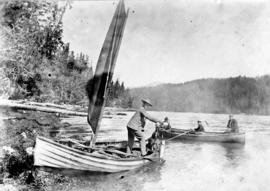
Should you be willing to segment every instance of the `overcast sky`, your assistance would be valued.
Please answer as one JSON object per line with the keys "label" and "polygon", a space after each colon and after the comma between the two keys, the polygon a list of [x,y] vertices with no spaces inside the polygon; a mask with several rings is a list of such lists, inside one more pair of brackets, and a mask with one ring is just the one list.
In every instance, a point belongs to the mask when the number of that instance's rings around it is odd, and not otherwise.
{"label": "overcast sky", "polygon": [[[118,78],[129,87],[142,86],[158,82],[171,83],[178,83],[201,78],[239,76],[237,75],[256,76],[270,74],[270,3],[265,1],[227,0],[125,0],[126,6],[130,8],[130,12],[116,65],[114,78]],[[82,52],[89,55],[95,67],[104,39],[116,7],[117,1],[73,1],[71,9],[67,10],[63,18],[64,28],[64,42],[70,42],[71,49],[78,53]]]}

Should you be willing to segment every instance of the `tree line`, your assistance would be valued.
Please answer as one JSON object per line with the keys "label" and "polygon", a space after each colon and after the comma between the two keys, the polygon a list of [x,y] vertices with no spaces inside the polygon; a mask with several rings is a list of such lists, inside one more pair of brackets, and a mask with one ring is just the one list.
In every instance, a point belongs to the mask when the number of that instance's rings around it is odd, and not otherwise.
{"label": "tree line", "polygon": [[223,79],[202,79],[184,83],[176,84],[164,84],[154,87],[131,89],[131,94],[135,99],[134,105],[139,106],[141,97],[147,97],[151,99],[153,103],[153,109],[157,110],[183,112],[194,112],[217,113],[235,113],[258,114],[270,114],[270,76],[268,75],[254,78],[241,76]]}
{"label": "tree line", "polygon": [[[93,70],[92,65],[89,60],[89,56],[83,53],[76,53],[70,49],[70,44],[63,42],[63,26],[62,19],[68,4],[64,6],[59,7],[56,1],[13,0],[4,2],[1,10],[3,17],[1,21],[1,34],[5,40],[4,45],[5,49],[1,54],[0,70],[1,84],[0,94],[8,93],[8,97],[12,99],[28,99],[42,102],[67,103],[74,104],[87,99],[85,88],[88,80],[93,77]],[[118,80],[109,84],[109,89],[107,105],[120,105],[128,106],[126,99],[128,92],[125,88],[123,83],[120,85]],[[8,91],[6,87],[11,87]]]}
{"label": "tree line", "polygon": [[[44,102],[65,103],[75,104],[87,100],[85,88],[87,81],[93,77],[93,69],[88,55],[81,53],[76,53],[70,49],[70,44],[62,41],[63,27],[62,18],[68,5],[60,7],[55,1],[13,0],[2,2],[1,11],[2,15],[0,31],[1,36],[5,38],[4,45],[0,55],[0,95],[7,94],[10,99],[27,99]],[[139,106],[141,97],[147,97],[151,99],[154,105],[153,109],[157,110],[187,112],[234,113],[245,113],[270,114],[270,77],[266,75],[261,77],[251,78],[241,76],[233,78],[221,79],[204,79],[178,84],[164,84],[160,86],[130,89],[126,88],[123,82],[117,80],[108,84],[106,106],[133,107]]]}
{"label": "tree line", "polygon": [[115,82],[113,81],[109,84],[107,92],[106,106],[108,106],[115,107],[115,106],[119,107],[128,108],[132,108],[134,98],[131,96],[130,91],[128,88],[125,88],[124,82],[120,83],[118,79]]}

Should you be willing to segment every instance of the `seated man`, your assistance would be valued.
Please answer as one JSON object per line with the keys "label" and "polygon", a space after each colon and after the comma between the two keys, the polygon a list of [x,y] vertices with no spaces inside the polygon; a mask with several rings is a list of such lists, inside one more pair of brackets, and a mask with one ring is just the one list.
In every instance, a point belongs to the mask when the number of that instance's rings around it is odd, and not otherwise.
{"label": "seated man", "polygon": [[171,127],[168,117],[165,117],[164,120],[161,125],[161,128],[165,130],[170,130],[171,128]]}
{"label": "seated man", "polygon": [[198,127],[193,130],[196,132],[204,132],[205,131],[201,121],[199,119],[198,121]]}
{"label": "seated man", "polygon": [[238,124],[236,120],[236,118],[235,120],[232,114],[229,115],[229,120],[227,126],[227,127],[230,132],[234,132],[235,133],[239,132],[239,129]]}

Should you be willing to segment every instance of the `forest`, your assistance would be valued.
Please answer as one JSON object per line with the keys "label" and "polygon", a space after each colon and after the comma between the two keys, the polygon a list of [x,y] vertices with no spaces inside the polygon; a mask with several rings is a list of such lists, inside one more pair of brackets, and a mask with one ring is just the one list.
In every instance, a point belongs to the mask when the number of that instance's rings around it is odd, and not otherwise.
{"label": "forest", "polygon": [[147,97],[151,99],[153,103],[153,110],[185,112],[223,113],[235,113],[258,114],[262,114],[266,115],[270,114],[270,76],[268,75],[254,78],[242,76],[222,79],[201,79],[179,84],[164,84],[153,87],[131,89],[131,95],[135,98],[134,106],[139,105],[139,97]]}
{"label": "forest", "polygon": [[[73,104],[82,103],[87,104],[87,99],[85,87],[88,80],[92,78],[94,73],[91,62],[88,55],[84,53],[76,53],[70,49],[70,44],[67,42],[63,42],[63,26],[62,19],[69,4],[59,7],[56,1],[11,0],[2,4],[1,35],[5,39],[3,52],[1,54],[0,70],[1,84],[0,95],[12,99],[26,99],[41,102],[64,103]],[[106,106],[115,106],[128,107],[132,105],[130,96],[128,96],[129,92],[125,87],[123,82],[116,81],[109,84]]]}
{"label": "forest", "polygon": [[[92,78],[94,73],[92,66],[92,61],[86,53],[76,53],[70,49],[71,45],[67,42],[63,42],[63,27],[62,18],[70,4],[60,7],[55,1],[13,0],[4,2],[1,7],[2,11],[1,28],[0,33],[5,40],[0,57],[0,96],[12,99],[26,99],[40,102],[44,102],[72,104],[88,104],[85,87],[88,80]],[[266,114],[270,113],[270,103],[269,99],[270,93],[270,76],[264,76],[253,78],[242,76],[224,79],[203,79],[177,84],[163,84],[158,86],[129,89],[118,79],[108,84],[106,106],[114,107],[133,108],[139,107],[140,99],[144,97],[150,98],[154,105],[153,110],[188,112],[231,113],[243,113]]]}

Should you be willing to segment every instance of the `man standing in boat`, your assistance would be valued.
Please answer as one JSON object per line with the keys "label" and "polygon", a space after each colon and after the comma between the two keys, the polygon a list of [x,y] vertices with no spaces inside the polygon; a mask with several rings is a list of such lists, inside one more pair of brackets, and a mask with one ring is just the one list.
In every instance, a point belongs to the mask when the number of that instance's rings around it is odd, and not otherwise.
{"label": "man standing in boat", "polygon": [[227,126],[228,129],[229,127],[229,131],[232,132],[236,133],[240,131],[239,130],[238,124],[236,120],[236,118],[235,120],[232,114],[229,115],[229,120]]}
{"label": "man standing in boat", "polygon": [[135,113],[130,120],[127,125],[128,137],[128,144],[127,151],[128,153],[132,153],[133,143],[134,145],[134,139],[135,137],[139,140],[141,149],[141,152],[142,156],[146,155],[146,149],[145,138],[143,134],[145,123],[145,119],[147,119],[153,122],[157,123],[157,122],[161,123],[161,121],[153,117],[146,112],[147,109],[152,106],[151,102],[147,99],[142,99],[142,107],[135,112]]}

